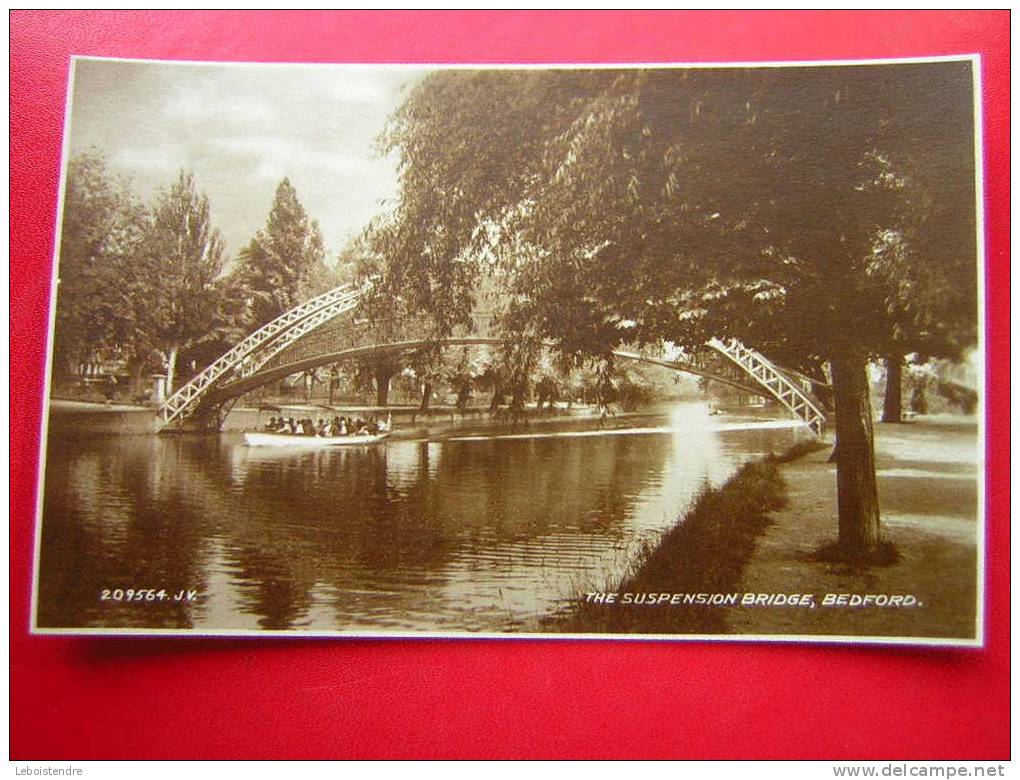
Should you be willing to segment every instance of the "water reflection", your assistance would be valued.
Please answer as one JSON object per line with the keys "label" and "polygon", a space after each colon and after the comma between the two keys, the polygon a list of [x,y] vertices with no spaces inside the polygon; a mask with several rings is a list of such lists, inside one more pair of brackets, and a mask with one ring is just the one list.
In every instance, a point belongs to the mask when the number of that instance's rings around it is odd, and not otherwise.
{"label": "water reflection", "polygon": [[[762,419],[710,417],[702,404],[684,404],[613,422],[614,430],[600,431],[596,420],[558,420],[532,425],[525,432],[483,427],[452,431],[438,439],[293,453],[245,446],[238,437],[117,437],[49,442],[40,575],[39,624],[46,626],[132,626],[203,629],[526,630],[580,591],[615,579],[642,543],[665,530],[703,484],[722,481],[742,458],[785,446],[801,433],[791,427],[761,427]],[[103,588],[196,589],[196,602],[124,604],[98,600]]]}

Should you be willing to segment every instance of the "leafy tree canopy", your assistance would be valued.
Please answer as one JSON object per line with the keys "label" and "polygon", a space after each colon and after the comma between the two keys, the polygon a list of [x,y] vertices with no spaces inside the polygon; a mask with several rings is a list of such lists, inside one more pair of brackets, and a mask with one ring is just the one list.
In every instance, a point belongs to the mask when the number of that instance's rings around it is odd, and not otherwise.
{"label": "leafy tree canopy", "polygon": [[711,337],[737,338],[784,362],[808,369],[830,363],[837,417],[840,544],[849,550],[874,552],[881,542],[866,361],[908,344],[945,351],[974,337],[975,292],[973,103],[970,62],[879,66],[525,71],[441,71],[423,80],[393,117],[382,146],[400,153],[401,198],[381,248],[388,262],[388,280],[416,309],[430,312],[443,334],[468,318],[481,277],[496,274],[505,286],[502,328],[522,347],[535,337],[557,338],[566,355],[604,357],[619,344],[671,342],[695,348]]}
{"label": "leafy tree canopy", "polygon": [[58,308],[56,313],[55,364],[60,371],[74,370],[77,363],[87,362],[105,351],[116,351],[129,336],[128,318],[131,310],[130,300],[124,295],[124,277],[138,248],[144,223],[144,210],[132,194],[128,183],[110,174],[106,159],[98,152],[90,150],[73,157],[68,163],[60,241]]}
{"label": "leafy tree canopy", "polygon": [[401,152],[401,204],[386,247],[393,281],[423,308],[441,312],[447,327],[464,316],[480,275],[498,268],[510,279],[516,320],[562,342],[565,350],[600,354],[624,341],[700,343],[708,336],[736,337],[802,364],[845,350],[883,353],[892,334],[973,333],[975,275],[972,108],[969,63],[919,65],[759,69],[506,71],[443,71],[427,77],[393,118],[383,143]]}
{"label": "leafy tree canopy", "polygon": [[314,283],[322,275],[325,253],[324,243],[318,223],[307,215],[290,180],[285,177],[278,185],[265,227],[257,233],[241,252],[240,282],[248,297],[250,329],[270,321],[302,301],[308,295],[308,282]]}
{"label": "leafy tree canopy", "polygon": [[138,270],[132,277],[132,295],[136,308],[134,320],[156,349],[162,352],[168,376],[168,385],[172,390],[177,358],[180,352],[206,336],[217,308],[216,281],[223,268],[223,243],[219,232],[211,223],[208,197],[197,192],[192,174],[182,170],[170,188],[159,193],[145,231],[143,249]]}

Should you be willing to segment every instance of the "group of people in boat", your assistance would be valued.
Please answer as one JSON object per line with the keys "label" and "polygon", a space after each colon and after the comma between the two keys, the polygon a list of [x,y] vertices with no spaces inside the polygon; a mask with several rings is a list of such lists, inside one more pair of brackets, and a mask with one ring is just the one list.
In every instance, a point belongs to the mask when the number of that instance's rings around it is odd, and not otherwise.
{"label": "group of people in boat", "polygon": [[264,432],[303,436],[334,437],[376,435],[387,433],[391,430],[391,419],[388,415],[384,421],[372,415],[366,420],[360,417],[334,416],[331,421],[320,417],[316,423],[310,418],[295,419],[273,416],[264,427]]}

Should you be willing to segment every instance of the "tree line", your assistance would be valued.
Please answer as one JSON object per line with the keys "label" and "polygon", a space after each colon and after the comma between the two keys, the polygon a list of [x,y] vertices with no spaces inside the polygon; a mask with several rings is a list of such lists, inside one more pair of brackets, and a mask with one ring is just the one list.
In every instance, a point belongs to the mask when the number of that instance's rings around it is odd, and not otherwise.
{"label": "tree line", "polygon": [[57,303],[54,343],[54,375],[58,382],[76,377],[90,364],[116,362],[126,366],[137,388],[143,385],[149,372],[165,373],[169,392],[177,386],[181,373],[201,368],[246,335],[299,302],[338,283],[335,271],[325,264],[326,252],[318,223],[309,217],[287,178],[279,183],[265,224],[240,251],[233,262],[228,262],[220,232],[212,223],[208,197],[197,189],[193,173],[184,170],[146,206],[136,197],[127,178],[113,174],[104,156],[93,149],[73,156],[67,168],[60,238]]}
{"label": "tree line", "polygon": [[[137,199],[127,178],[113,174],[103,154],[91,149],[72,158],[68,165],[61,236],[54,361],[56,379],[62,383],[80,378],[84,366],[114,363],[126,367],[136,391],[147,386],[150,372],[166,375],[168,393],[247,335],[299,303],[345,281],[376,279],[389,268],[386,258],[373,253],[370,243],[355,241],[341,251],[335,263],[328,264],[320,227],[306,212],[288,178],[279,183],[265,223],[229,262],[219,230],[213,225],[208,197],[198,190],[193,174],[184,170],[146,206]],[[611,379],[596,370],[573,369],[545,356],[537,344],[510,339],[500,348],[450,351],[437,339],[407,354],[378,354],[308,373],[306,388],[328,383],[330,393],[344,378],[355,391],[373,393],[378,406],[388,405],[391,382],[402,374],[415,388],[421,410],[428,410],[432,397],[445,386],[455,395],[455,405],[462,409],[485,393],[492,412],[505,405],[519,415],[530,396],[542,407],[558,401],[618,401],[629,406],[649,397],[656,380],[635,369],[615,370]],[[403,341],[435,333],[431,313],[411,311],[403,295],[391,296],[380,291],[364,300],[360,311],[371,324],[371,338],[378,343]]]}

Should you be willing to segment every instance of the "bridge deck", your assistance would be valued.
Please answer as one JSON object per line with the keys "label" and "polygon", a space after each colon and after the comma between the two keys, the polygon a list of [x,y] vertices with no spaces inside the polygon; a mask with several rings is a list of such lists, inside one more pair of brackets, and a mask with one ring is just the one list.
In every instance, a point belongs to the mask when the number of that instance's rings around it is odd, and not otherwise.
{"label": "bridge deck", "polygon": [[[433,343],[424,339],[378,335],[394,322],[358,320],[358,303],[369,286],[357,289],[347,284],[301,304],[247,337],[177,391],[158,411],[163,430],[188,420],[211,421],[218,427],[224,415],[238,397],[258,387],[302,371],[378,352],[408,352]],[[743,392],[775,398],[795,416],[802,420],[818,435],[825,424],[825,413],[810,393],[811,378],[789,375],[758,353],[736,342],[723,342],[713,339],[706,344],[706,351],[724,357],[723,366],[708,365],[701,355],[678,359],[623,350],[613,351],[615,356],[696,375],[737,388]],[[445,346],[501,345],[504,341],[492,332],[492,312],[476,312],[470,331],[443,340]],[[553,350],[559,345],[548,339],[541,344]]]}

